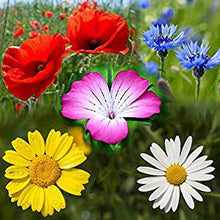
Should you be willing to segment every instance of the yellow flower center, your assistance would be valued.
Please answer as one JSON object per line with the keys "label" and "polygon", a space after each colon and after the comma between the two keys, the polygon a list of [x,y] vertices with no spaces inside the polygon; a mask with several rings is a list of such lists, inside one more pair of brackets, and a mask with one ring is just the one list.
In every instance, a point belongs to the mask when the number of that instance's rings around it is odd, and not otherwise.
{"label": "yellow flower center", "polygon": [[30,169],[30,173],[31,181],[32,183],[45,188],[51,185],[54,185],[59,178],[61,174],[61,171],[57,162],[49,157],[50,156],[41,155],[43,156],[39,156],[32,161],[29,168]]}
{"label": "yellow flower center", "polygon": [[169,183],[175,185],[179,185],[183,183],[186,179],[187,175],[186,170],[181,166],[177,164],[173,164],[175,165],[171,165],[167,170],[166,173],[166,178]]}

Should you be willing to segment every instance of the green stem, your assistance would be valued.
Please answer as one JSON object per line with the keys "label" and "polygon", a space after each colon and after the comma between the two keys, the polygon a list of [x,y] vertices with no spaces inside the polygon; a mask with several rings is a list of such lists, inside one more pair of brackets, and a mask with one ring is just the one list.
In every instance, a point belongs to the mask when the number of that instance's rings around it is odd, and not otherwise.
{"label": "green stem", "polygon": [[162,73],[164,72],[164,59],[165,58],[161,57],[160,62],[160,67],[159,76],[162,77]]}
{"label": "green stem", "polygon": [[202,193],[203,195],[208,196],[219,198],[220,198],[220,194],[218,193],[213,192],[211,193]]}
{"label": "green stem", "polygon": [[2,56],[3,52],[4,48],[3,50],[4,44],[5,34],[8,21],[8,17],[9,5],[9,0],[7,2],[7,3],[4,22],[2,33],[1,39],[0,50],[0,68],[1,70]]}
{"label": "green stem", "polygon": [[200,77],[196,77],[196,99],[198,100],[199,99],[200,89]]}

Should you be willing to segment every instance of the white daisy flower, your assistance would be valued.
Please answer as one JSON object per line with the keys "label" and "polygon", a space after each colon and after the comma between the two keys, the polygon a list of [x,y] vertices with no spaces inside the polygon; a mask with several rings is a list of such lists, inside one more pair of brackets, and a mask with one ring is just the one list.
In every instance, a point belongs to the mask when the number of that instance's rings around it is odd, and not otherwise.
{"label": "white daisy flower", "polygon": [[211,192],[210,188],[196,181],[207,181],[212,179],[215,177],[210,174],[216,168],[209,166],[214,162],[211,160],[206,160],[207,156],[198,157],[203,150],[203,146],[198,147],[189,155],[192,143],[192,136],[188,137],[181,152],[181,144],[179,136],[176,136],[175,140],[171,139],[170,140],[166,139],[165,142],[166,154],[157,143],[153,143],[150,149],[154,157],[144,153],[141,153],[141,157],[155,168],[143,166],[137,168],[138,171],[152,176],[154,177],[146,177],[138,180],[138,184],[144,184],[138,190],[142,192],[154,191],[149,198],[149,202],[154,200],[153,207],[154,208],[160,207],[160,209],[165,209],[166,214],[172,209],[173,213],[177,210],[180,196],[180,192],[181,192],[186,203],[192,210],[194,207],[194,203],[193,198],[199,201],[203,201],[202,196],[196,191],[199,190],[205,192]]}

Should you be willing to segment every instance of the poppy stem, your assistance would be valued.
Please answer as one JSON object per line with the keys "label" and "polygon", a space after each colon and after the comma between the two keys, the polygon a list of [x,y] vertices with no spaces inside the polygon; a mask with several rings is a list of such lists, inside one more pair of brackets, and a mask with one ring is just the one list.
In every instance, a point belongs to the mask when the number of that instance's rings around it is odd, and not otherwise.
{"label": "poppy stem", "polygon": [[199,99],[200,89],[200,77],[196,77],[196,99],[198,100]]}

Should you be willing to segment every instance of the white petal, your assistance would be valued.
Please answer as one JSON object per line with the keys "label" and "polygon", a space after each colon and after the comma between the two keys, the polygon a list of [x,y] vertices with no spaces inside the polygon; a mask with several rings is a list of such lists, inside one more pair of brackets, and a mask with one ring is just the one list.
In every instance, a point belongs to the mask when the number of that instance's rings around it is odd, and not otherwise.
{"label": "white petal", "polygon": [[164,209],[165,213],[168,213],[170,210],[172,206],[172,203],[171,205],[172,201],[173,193],[169,200]]}
{"label": "white petal", "polygon": [[150,149],[155,158],[164,166],[167,168],[171,165],[170,164],[168,160],[167,156],[161,148],[160,146],[154,143],[153,143],[151,148],[150,146]]}
{"label": "white petal", "polygon": [[144,153],[140,153],[142,154],[140,156],[147,162],[153,166],[161,170],[166,171],[166,168],[157,161],[156,159],[149,155]]}
{"label": "white petal", "polygon": [[175,212],[177,210],[179,202],[180,192],[179,186],[174,186],[174,188],[172,200],[171,204],[173,212]]}
{"label": "white petal", "polygon": [[158,207],[159,207],[161,200],[162,199],[164,194],[161,195],[161,196],[154,201],[153,206],[154,209]]}
{"label": "white petal", "polygon": [[206,155],[202,156],[198,158],[195,160],[194,161],[191,165],[192,166],[196,165],[197,164],[205,161],[208,157],[209,156]]}
{"label": "white petal", "polygon": [[214,178],[214,175],[206,174],[202,174],[192,173],[193,174],[189,174],[187,177],[187,180],[202,181],[206,181],[210,180]]}
{"label": "white petal", "polygon": [[187,190],[191,195],[191,196],[197,200],[202,202],[203,200],[202,196],[193,188],[188,184],[186,182],[185,186],[187,189]]}
{"label": "white petal", "polygon": [[171,145],[170,141],[167,139],[165,139],[165,146],[166,152],[168,156],[168,159],[170,163],[170,165],[174,164],[174,157]]}
{"label": "white petal", "polygon": [[198,171],[193,172],[192,175],[193,173],[202,174],[207,174],[212,172],[216,169],[213,167],[208,167],[204,169],[202,169]]}
{"label": "white petal", "polygon": [[181,144],[179,136],[176,136],[174,143],[173,141],[173,146],[174,158],[174,162],[176,165],[179,161],[180,151],[180,146]]}
{"label": "white petal", "polygon": [[143,166],[139,167],[137,169],[139,172],[151,175],[165,175],[165,172],[154,168]]}
{"label": "white petal", "polygon": [[138,184],[149,184],[161,181],[161,182],[167,179],[165,178],[167,177],[162,176],[164,177],[148,177],[142,178],[137,181]]}
{"label": "white petal", "polygon": [[183,147],[182,151],[180,155],[179,162],[180,165],[184,163],[190,151],[192,143],[192,138],[190,135],[186,140]]}
{"label": "white petal", "polygon": [[206,192],[211,192],[211,189],[207,186],[198,182],[193,181],[189,180],[186,180],[186,184],[187,183],[193,187],[201,191]]}
{"label": "white petal", "polygon": [[186,169],[187,173],[191,173],[202,170],[203,169],[207,167],[213,163],[213,161],[211,160],[207,160],[209,161],[203,161],[194,165],[193,164]]}
{"label": "white petal", "polygon": [[202,151],[203,150],[203,146],[199,146],[201,147],[196,148],[189,156],[186,160],[184,164],[182,165],[185,169],[191,165],[192,163]]}
{"label": "white petal", "polygon": [[157,189],[150,195],[149,200],[150,201],[152,201],[160,197],[167,189],[170,184],[166,181],[164,181],[158,189]]}
{"label": "white petal", "polygon": [[142,192],[146,192],[151,191],[157,188],[161,185],[161,182],[159,182],[161,181],[149,184],[144,185],[138,188],[139,191]]}
{"label": "white petal", "polygon": [[175,186],[170,184],[167,190],[164,194],[162,200],[161,198],[160,208],[161,210],[168,204],[169,200],[172,195],[174,187]]}
{"label": "white petal", "polygon": [[180,185],[181,192],[187,205],[189,206],[189,208],[193,209],[194,207],[194,202],[191,196],[186,187],[185,188],[186,183],[184,183]]}

